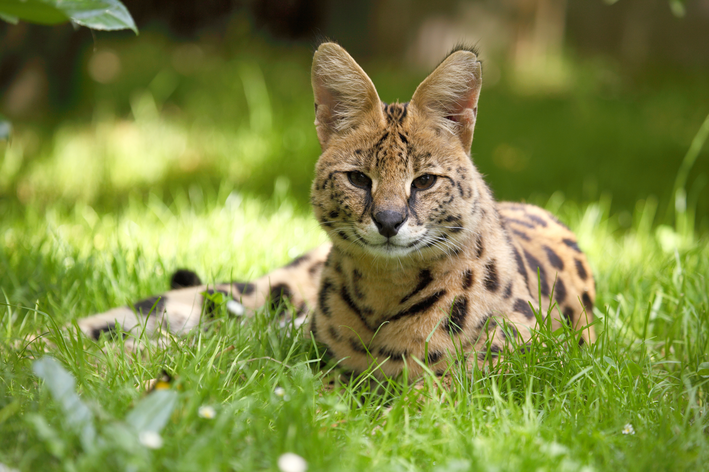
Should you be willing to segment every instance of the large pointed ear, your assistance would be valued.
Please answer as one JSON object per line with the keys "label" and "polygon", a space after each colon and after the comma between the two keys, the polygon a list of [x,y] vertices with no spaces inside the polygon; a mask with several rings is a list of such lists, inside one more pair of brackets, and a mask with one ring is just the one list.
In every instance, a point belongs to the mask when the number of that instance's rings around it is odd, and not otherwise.
{"label": "large pointed ear", "polygon": [[333,135],[345,132],[357,126],[370,114],[377,120],[383,120],[383,114],[380,101],[373,83],[362,69],[342,47],[334,43],[323,43],[314,54],[311,75],[311,80],[314,94],[316,119],[315,123],[319,140],[323,150]]}
{"label": "large pointed ear", "polygon": [[466,152],[470,151],[477,114],[478,99],[482,83],[482,68],[475,52],[467,49],[458,49],[451,53],[419,86],[412,97],[411,104],[431,119],[440,127],[450,132],[459,138]]}

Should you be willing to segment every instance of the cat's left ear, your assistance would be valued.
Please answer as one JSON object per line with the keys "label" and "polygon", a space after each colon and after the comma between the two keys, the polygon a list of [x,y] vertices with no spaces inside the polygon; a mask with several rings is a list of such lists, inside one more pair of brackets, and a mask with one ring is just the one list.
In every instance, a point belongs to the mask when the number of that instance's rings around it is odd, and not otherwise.
{"label": "cat's left ear", "polygon": [[311,75],[311,80],[315,99],[316,129],[321,146],[324,151],[332,138],[344,134],[368,120],[379,122],[384,120],[380,101],[373,83],[364,71],[342,47],[334,43],[323,43],[314,54]]}
{"label": "cat's left ear", "polygon": [[466,153],[469,153],[472,142],[478,107],[478,100],[482,83],[482,68],[475,52],[467,49],[461,49],[453,52],[419,85],[412,98],[411,105],[434,121],[436,125],[458,137]]}

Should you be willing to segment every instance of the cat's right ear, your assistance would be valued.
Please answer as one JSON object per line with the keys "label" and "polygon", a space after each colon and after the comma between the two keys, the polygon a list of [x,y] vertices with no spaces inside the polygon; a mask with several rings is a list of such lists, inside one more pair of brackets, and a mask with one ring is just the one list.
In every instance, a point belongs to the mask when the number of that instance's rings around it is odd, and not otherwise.
{"label": "cat's right ear", "polygon": [[323,43],[317,50],[314,55],[311,73],[311,80],[314,94],[317,136],[324,151],[333,136],[347,132],[356,127],[366,119],[384,120],[380,99],[372,82],[362,69],[342,47],[334,43]]}

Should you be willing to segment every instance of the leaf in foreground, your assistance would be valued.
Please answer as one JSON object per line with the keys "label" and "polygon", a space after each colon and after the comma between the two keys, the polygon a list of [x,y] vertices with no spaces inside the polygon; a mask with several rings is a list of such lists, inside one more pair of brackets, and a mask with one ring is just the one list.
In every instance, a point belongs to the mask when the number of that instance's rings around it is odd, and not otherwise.
{"label": "leaf in foreground", "polygon": [[115,30],[132,29],[137,35],[138,31],[133,19],[125,6],[118,0],[75,0],[71,1],[53,0],[0,0],[0,19],[16,24],[19,19],[33,23],[51,25],[71,21],[77,24],[98,30]]}
{"label": "leaf in foreground", "polygon": [[56,359],[46,356],[34,362],[32,366],[34,373],[44,381],[53,398],[60,406],[64,414],[67,426],[79,435],[84,449],[89,450],[93,449],[96,437],[96,432],[93,421],[93,415],[89,408],[81,399],[75,391],[75,379]]}
{"label": "leaf in foreground", "polygon": [[126,422],[134,428],[139,434],[144,432],[159,433],[166,424],[177,402],[177,392],[170,390],[158,390],[153,392],[139,402],[130,412],[126,417]]}

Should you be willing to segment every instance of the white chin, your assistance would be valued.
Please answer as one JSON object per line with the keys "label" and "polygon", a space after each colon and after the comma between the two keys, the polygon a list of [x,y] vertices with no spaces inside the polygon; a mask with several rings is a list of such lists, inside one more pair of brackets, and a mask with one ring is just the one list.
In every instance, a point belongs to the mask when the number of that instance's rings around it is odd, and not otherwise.
{"label": "white chin", "polygon": [[408,256],[415,250],[412,248],[400,246],[390,243],[385,243],[378,245],[369,245],[365,248],[370,254],[375,255],[380,257],[391,258],[399,258],[403,256]]}

